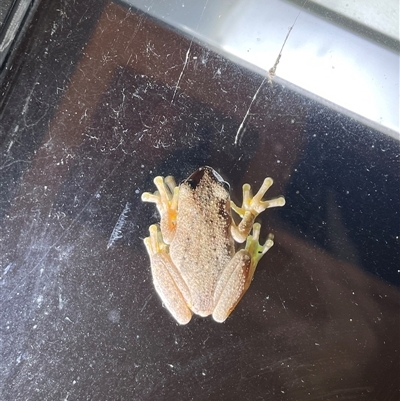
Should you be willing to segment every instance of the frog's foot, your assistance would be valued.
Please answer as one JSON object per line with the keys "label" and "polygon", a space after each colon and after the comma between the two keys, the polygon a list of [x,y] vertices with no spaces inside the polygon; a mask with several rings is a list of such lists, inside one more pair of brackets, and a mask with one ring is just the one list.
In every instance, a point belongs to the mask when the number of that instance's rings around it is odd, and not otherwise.
{"label": "frog's foot", "polygon": [[243,199],[242,206],[238,207],[235,203],[231,201],[231,207],[242,219],[239,225],[232,224],[231,229],[232,235],[237,242],[244,242],[249,234],[255,219],[259,214],[268,208],[285,206],[285,200],[283,196],[269,200],[261,200],[269,188],[272,186],[273,182],[272,178],[268,177],[264,181],[258,192],[253,197],[251,188],[249,184],[243,184]]}
{"label": "frog's foot", "polygon": [[156,224],[154,224],[149,227],[149,230],[150,236],[145,238],[144,241],[147,251],[151,259],[154,255],[161,253],[167,253],[168,251],[168,246],[163,240],[161,232]]}
{"label": "frog's foot", "polygon": [[244,217],[247,211],[256,216],[268,208],[275,207],[279,207],[285,205],[285,200],[283,196],[269,200],[262,201],[263,197],[267,191],[273,184],[272,178],[268,177],[265,178],[263,183],[256,195],[252,196],[251,186],[248,184],[243,184],[243,198],[242,207],[238,207],[232,201],[231,204],[232,208],[236,213],[242,217]]}
{"label": "frog's foot", "polygon": [[251,269],[253,270],[252,276],[257,265],[259,261],[266,252],[274,245],[273,238],[274,238],[273,234],[269,234],[267,239],[263,246],[259,244],[259,237],[261,225],[258,223],[254,223],[252,231],[252,235],[248,236],[246,244],[245,249],[249,254],[251,258]]}
{"label": "frog's foot", "polygon": [[156,176],[154,180],[154,184],[156,185],[158,191],[153,194],[146,192],[143,193],[141,199],[145,202],[150,202],[155,203],[161,215],[172,211],[176,212],[177,208],[179,188],[176,184],[175,179],[171,176],[164,178],[160,176]]}
{"label": "frog's foot", "polygon": [[169,244],[172,239],[176,224],[179,190],[179,188],[176,184],[175,180],[171,175],[165,178],[158,176],[153,180],[158,190],[153,194],[144,191],[141,198],[143,202],[148,202],[155,203],[160,215],[160,222],[161,230],[164,236],[165,241]]}

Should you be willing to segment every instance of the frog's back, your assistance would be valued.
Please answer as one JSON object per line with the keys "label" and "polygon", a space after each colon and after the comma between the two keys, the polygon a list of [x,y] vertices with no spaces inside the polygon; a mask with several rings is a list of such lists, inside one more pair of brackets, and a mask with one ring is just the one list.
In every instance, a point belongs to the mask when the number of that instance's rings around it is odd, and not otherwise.
{"label": "frog's back", "polygon": [[192,298],[192,311],[203,316],[210,314],[214,310],[213,299],[215,287],[222,271],[231,259],[234,253],[234,243],[230,233],[231,218],[230,211],[230,200],[229,191],[207,174],[204,174],[196,185],[185,183],[181,184],[179,196],[177,225],[175,235],[170,247],[170,255],[173,262],[187,284],[190,290]]}

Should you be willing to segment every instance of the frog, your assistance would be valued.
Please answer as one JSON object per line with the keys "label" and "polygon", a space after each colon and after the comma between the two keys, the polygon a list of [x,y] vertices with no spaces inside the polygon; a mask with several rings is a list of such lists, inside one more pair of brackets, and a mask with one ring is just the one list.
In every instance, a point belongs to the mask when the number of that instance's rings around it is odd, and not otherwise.
{"label": "frog", "polygon": [[[269,234],[264,244],[260,246],[259,239],[261,224],[254,221],[265,209],[284,206],[285,202],[283,195],[269,200],[262,199],[273,183],[272,177],[265,178],[258,192],[253,196],[251,186],[247,183],[242,186],[243,198],[241,208],[230,199],[230,186],[215,169],[207,165],[199,168],[177,186],[174,176],[158,176],[153,179],[157,189],[155,193],[144,192],[141,197],[143,202],[155,203],[160,216],[160,223],[149,226],[149,236],[143,240],[150,259],[151,272],[155,289],[167,309],[180,325],[188,324],[194,314],[204,317],[211,315],[215,321],[221,323],[225,321],[237,305],[249,287],[258,263],[263,255],[274,245],[274,235]],[[246,241],[245,246],[235,250]],[[236,214],[236,223],[232,211]]]}

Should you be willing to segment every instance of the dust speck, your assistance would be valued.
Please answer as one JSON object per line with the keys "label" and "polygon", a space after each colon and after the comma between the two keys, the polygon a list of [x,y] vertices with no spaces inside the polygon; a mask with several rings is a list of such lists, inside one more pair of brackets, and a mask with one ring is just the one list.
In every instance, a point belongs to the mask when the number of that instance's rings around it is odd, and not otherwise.
{"label": "dust speck", "polygon": [[108,314],[108,319],[113,323],[119,323],[120,319],[120,311],[118,310],[110,310]]}

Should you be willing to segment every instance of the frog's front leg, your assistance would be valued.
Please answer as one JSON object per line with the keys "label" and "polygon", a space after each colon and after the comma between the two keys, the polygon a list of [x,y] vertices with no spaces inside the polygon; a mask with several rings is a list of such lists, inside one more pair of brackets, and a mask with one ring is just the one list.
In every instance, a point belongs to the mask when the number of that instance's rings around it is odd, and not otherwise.
{"label": "frog's front leg", "polygon": [[236,242],[241,243],[245,241],[250,231],[256,217],[267,208],[284,206],[285,202],[284,196],[264,201],[262,199],[267,190],[272,186],[273,182],[272,178],[268,177],[265,180],[257,193],[253,198],[250,184],[243,184],[243,200],[241,208],[235,205],[235,203],[231,200],[231,207],[242,219],[237,227],[233,221],[231,227],[231,233]]}
{"label": "frog's front leg", "polygon": [[249,287],[251,282],[257,265],[262,256],[273,246],[273,236],[271,233],[262,247],[259,243],[260,224],[255,223],[253,227],[253,231],[252,235],[248,236],[245,249],[238,251],[234,256],[230,262],[225,268],[217,284],[214,295],[214,305],[213,318],[218,322],[223,322],[233,310]]}
{"label": "frog's front leg", "polygon": [[171,243],[175,233],[177,214],[179,192],[179,188],[176,184],[175,180],[172,176],[168,176],[165,178],[158,176],[153,180],[158,190],[153,194],[146,192],[143,193],[141,197],[142,201],[155,203],[160,215],[160,226],[164,241],[168,244]]}
{"label": "frog's front leg", "polygon": [[179,324],[187,324],[191,319],[192,313],[189,307],[191,298],[189,290],[185,282],[169,256],[169,249],[168,245],[164,243],[161,233],[157,225],[152,225],[149,229],[151,235],[143,240],[150,258],[153,281],[157,292],[161,298],[163,303]]}

